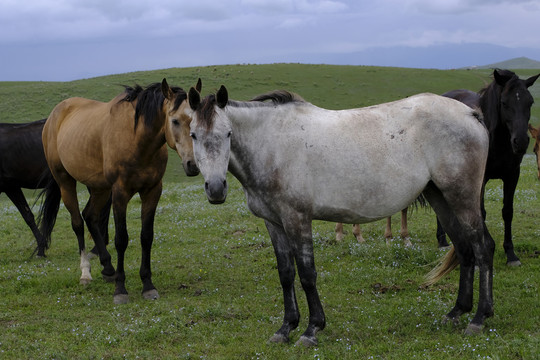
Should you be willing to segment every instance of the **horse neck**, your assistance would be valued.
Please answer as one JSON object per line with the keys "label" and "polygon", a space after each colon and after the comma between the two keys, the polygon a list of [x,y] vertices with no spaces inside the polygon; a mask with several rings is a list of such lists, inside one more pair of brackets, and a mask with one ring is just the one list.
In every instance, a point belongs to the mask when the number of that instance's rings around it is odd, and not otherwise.
{"label": "horse neck", "polygon": [[142,157],[151,156],[161,149],[165,144],[165,115],[160,115],[155,117],[153,123],[148,125],[144,123],[144,118],[140,118],[135,131],[135,146],[137,154]]}
{"label": "horse neck", "polygon": [[479,104],[483,114],[484,122],[489,131],[490,139],[490,146],[494,143],[496,135],[500,136],[502,135],[510,137],[506,127],[503,126],[500,116],[500,93],[502,90],[500,86],[492,83],[481,94]]}

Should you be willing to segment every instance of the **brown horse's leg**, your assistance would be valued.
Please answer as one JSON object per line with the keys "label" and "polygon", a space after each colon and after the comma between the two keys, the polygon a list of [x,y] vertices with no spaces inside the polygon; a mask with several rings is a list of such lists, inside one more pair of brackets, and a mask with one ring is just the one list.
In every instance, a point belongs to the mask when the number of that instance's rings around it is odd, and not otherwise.
{"label": "brown horse's leg", "polygon": [[78,240],[80,256],[80,264],[81,274],[80,283],[84,285],[88,284],[92,281],[90,263],[85,249],[84,230],[84,224],[83,219],[80,213],[76,189],[76,181],[67,174],[60,177],[59,185],[60,187],[62,199],[66,208],[69,212],[71,217],[72,228]]}
{"label": "brown horse's leg", "polygon": [[140,193],[142,205],[141,206],[141,220],[142,224],[141,233],[141,241],[142,257],[140,271],[140,275],[143,285],[142,293],[144,298],[151,300],[159,298],[158,292],[152,282],[151,277],[151,251],[154,233],[154,221],[156,209],[162,192],[162,184],[160,180],[158,185],[151,189]]}
{"label": "brown horse's leg", "polygon": [[400,234],[404,242],[404,246],[412,246],[409,235],[407,221],[407,212],[408,208],[406,208],[401,211],[401,225]]}
{"label": "brown horse's leg", "polygon": [[387,245],[389,245],[392,238],[391,221],[391,216],[387,217],[386,226],[384,236],[385,236]]}
{"label": "brown horse's leg", "polygon": [[106,248],[105,234],[102,233],[101,216],[102,209],[106,206],[110,196],[110,191],[102,191],[92,190],[90,193],[90,198],[83,212],[83,217],[88,227],[90,233],[95,243],[101,263],[103,267],[102,273],[103,277],[106,281],[114,281],[115,271],[111,261],[111,257]]}
{"label": "brown horse's leg", "polygon": [[343,228],[343,223],[336,223],[335,228],[336,240],[337,242],[341,242],[342,241],[344,237]]}
{"label": "brown horse's leg", "polygon": [[365,241],[365,239],[363,238],[361,229],[359,224],[353,224],[353,234],[359,243],[364,243]]}
{"label": "brown horse's leg", "polygon": [[125,190],[118,185],[114,185],[112,192],[112,198],[115,228],[115,247],[117,251],[117,263],[115,285],[114,299],[113,300],[115,304],[126,304],[129,300],[127,291],[125,287],[125,277],[124,262],[125,252],[129,241],[126,222],[126,217],[127,205],[131,197]]}

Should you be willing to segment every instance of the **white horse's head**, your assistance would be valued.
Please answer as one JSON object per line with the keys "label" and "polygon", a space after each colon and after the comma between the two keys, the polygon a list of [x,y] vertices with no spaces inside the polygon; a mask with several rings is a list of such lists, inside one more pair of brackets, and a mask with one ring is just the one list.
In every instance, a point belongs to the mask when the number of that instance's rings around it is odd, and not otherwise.
{"label": "white horse's head", "polygon": [[196,162],[205,180],[205,192],[210,203],[215,204],[223,203],[226,199],[228,187],[226,176],[229,162],[232,130],[230,121],[225,108],[228,102],[228,95],[226,87],[222,86],[215,95],[210,95],[201,100],[200,93],[194,88],[190,89],[188,98],[190,106],[194,113],[193,114],[190,130],[190,134],[193,141],[193,149]]}

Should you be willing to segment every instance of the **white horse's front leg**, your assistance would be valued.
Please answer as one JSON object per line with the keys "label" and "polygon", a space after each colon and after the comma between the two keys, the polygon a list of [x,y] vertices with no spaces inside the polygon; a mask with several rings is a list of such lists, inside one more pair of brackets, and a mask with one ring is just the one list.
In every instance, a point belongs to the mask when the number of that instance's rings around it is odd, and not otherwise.
{"label": "white horse's front leg", "polygon": [[89,284],[92,280],[91,271],[91,267],[89,257],[85,250],[84,249],[81,253],[80,258],[81,258],[80,265],[81,272],[82,272],[80,280],[80,284],[85,285]]}

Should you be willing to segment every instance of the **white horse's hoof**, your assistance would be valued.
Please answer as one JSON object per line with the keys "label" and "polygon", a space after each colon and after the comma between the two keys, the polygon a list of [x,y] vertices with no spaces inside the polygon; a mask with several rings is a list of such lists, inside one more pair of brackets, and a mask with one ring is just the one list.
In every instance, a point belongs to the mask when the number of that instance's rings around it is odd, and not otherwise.
{"label": "white horse's hoof", "polygon": [[80,278],[80,285],[84,285],[85,286],[89,285],[92,281],[92,278]]}
{"label": "white horse's hoof", "polygon": [[116,296],[115,294],[113,300],[114,304],[119,305],[127,304],[129,301],[129,296],[126,294],[117,294]]}
{"label": "white horse's hoof", "polygon": [[156,289],[152,289],[152,290],[147,291],[142,294],[144,299],[149,300],[154,300],[159,299],[159,295],[157,290]]}
{"label": "white horse's hoof", "polygon": [[314,337],[309,337],[302,335],[298,341],[296,342],[296,346],[300,346],[301,345],[307,347],[313,347],[318,345],[318,342],[316,338]]}

